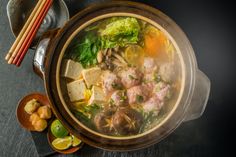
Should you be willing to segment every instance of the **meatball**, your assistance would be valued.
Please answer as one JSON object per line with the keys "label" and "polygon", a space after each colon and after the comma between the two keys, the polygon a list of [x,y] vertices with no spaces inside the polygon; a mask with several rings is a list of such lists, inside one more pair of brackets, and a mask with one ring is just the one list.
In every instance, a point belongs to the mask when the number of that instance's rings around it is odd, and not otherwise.
{"label": "meatball", "polygon": [[153,82],[154,78],[153,73],[149,73],[145,74],[143,80],[145,81],[143,82],[150,83],[148,82]]}
{"label": "meatball", "polygon": [[119,91],[115,91],[111,96],[111,99],[113,103],[117,106],[124,106],[128,105],[128,101],[127,97],[126,92],[125,90],[117,90]]}
{"label": "meatball", "polygon": [[148,83],[155,83],[155,84],[161,81],[161,77],[158,73],[157,71],[153,71],[153,72],[145,74],[143,80],[143,82]]}
{"label": "meatball", "polygon": [[151,73],[157,69],[157,67],[155,63],[155,60],[153,58],[147,57],[145,58],[144,59],[144,64],[143,62],[144,71],[147,73]]}
{"label": "meatball", "polygon": [[175,73],[174,64],[172,63],[166,63],[162,65],[161,64],[159,71],[159,73],[163,81],[168,82],[172,82],[174,79]]}
{"label": "meatball", "polygon": [[148,86],[144,85],[138,85],[140,86],[135,86],[127,90],[127,95],[129,103],[129,104],[133,104],[135,103],[139,104],[145,102],[148,98],[150,92],[150,88],[149,90]]}
{"label": "meatball", "polygon": [[164,101],[164,100],[169,93],[170,95],[170,85],[162,82],[158,82],[160,83],[156,84],[154,91],[154,92],[156,96],[160,101]]}
{"label": "meatball", "polygon": [[158,114],[164,104],[164,102],[159,100],[157,96],[155,95],[153,96],[144,103],[143,104],[143,108],[145,112],[149,112],[151,111],[155,113],[156,114]]}
{"label": "meatball", "polygon": [[97,114],[94,118],[94,122],[95,126],[99,132],[110,135],[113,134],[114,134],[115,130],[113,126],[112,119],[112,115],[113,115],[115,111],[113,110],[106,110],[108,111],[101,112]]}
{"label": "meatball", "polygon": [[115,90],[120,89],[122,88],[122,84],[120,78],[116,75],[113,73],[109,71],[108,71],[104,73],[103,78],[103,86],[104,92],[108,95],[115,91]]}
{"label": "meatball", "polygon": [[115,128],[120,135],[131,135],[136,134],[138,133],[141,126],[143,122],[143,118],[141,114],[138,112],[130,108],[124,108],[119,110],[114,114],[112,119],[114,128]]}
{"label": "meatball", "polygon": [[126,69],[121,71],[120,73],[121,81],[125,88],[126,87],[127,89],[137,85],[140,84],[142,79],[143,75],[138,69],[133,67],[130,67]]}

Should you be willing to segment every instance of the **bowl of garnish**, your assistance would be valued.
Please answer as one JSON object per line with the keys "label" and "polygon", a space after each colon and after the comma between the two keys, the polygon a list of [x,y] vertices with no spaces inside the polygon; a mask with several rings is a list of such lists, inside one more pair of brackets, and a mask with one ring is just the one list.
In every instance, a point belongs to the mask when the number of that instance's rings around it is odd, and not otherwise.
{"label": "bowl of garnish", "polygon": [[69,154],[73,153],[77,151],[83,146],[83,142],[79,139],[73,135],[69,133],[66,129],[61,123],[58,119],[54,119],[50,125],[50,129],[48,129],[48,131],[47,135],[48,141],[51,147],[57,152],[64,154]]}

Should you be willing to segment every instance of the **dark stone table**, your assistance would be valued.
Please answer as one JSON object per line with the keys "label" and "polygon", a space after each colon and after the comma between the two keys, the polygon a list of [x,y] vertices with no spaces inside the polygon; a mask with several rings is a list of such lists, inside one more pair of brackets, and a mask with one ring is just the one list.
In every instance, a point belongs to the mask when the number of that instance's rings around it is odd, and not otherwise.
{"label": "dark stone table", "polygon": [[[234,5],[230,4],[228,0],[223,1],[209,0],[150,0],[142,1],[146,3],[158,8],[175,20],[183,29],[189,38],[194,48],[200,69],[206,73],[211,80],[212,85],[210,97],[205,113],[200,119],[188,122],[181,125],[175,132],[158,144],[139,151],[124,153],[109,152],[86,146],[74,156],[91,157],[95,156],[112,157],[120,156],[125,157],[131,156],[138,157],[149,157],[153,156],[166,157],[190,157],[231,156],[235,148],[235,144],[231,144],[235,135],[233,129],[235,125],[235,114],[236,105],[235,101],[236,62],[236,42],[235,38],[236,32]],[[0,157],[33,157],[38,155],[30,133],[21,128],[16,120],[15,109],[18,101],[24,96],[35,91],[44,93],[43,82],[39,77],[35,75],[32,69],[32,64],[33,50],[28,53],[21,67],[17,68],[6,64],[4,57],[10,46],[14,40],[10,30],[6,14],[6,8],[7,0],[0,0],[0,97]],[[85,7],[91,1],[66,0],[73,15],[79,9]],[[58,157],[63,155],[54,155]]]}

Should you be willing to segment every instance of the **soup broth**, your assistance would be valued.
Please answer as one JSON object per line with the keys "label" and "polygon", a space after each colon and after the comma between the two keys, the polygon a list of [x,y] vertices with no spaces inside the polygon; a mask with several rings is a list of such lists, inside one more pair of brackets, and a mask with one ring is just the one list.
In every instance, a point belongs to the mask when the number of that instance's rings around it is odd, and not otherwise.
{"label": "soup broth", "polygon": [[111,17],[96,22],[82,30],[72,41],[66,50],[63,60],[61,71],[61,89],[66,102],[76,118],[87,127],[99,133],[111,136],[127,136],[140,134],[154,127],[164,119],[176,103],[180,91],[181,83],[181,69],[179,57],[173,44],[164,32],[150,24],[142,20],[132,17]]}

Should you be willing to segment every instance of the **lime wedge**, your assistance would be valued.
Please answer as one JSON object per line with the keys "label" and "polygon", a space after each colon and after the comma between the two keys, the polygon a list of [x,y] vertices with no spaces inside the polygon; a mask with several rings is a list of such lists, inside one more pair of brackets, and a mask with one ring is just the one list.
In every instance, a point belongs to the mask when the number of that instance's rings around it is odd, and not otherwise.
{"label": "lime wedge", "polygon": [[72,137],[71,136],[67,136],[63,138],[56,138],[55,141],[54,139],[52,143],[53,147],[57,149],[58,150],[64,150],[69,148],[72,144]]}
{"label": "lime wedge", "polygon": [[72,139],[72,146],[75,147],[79,145],[82,141],[73,135],[71,135]]}

